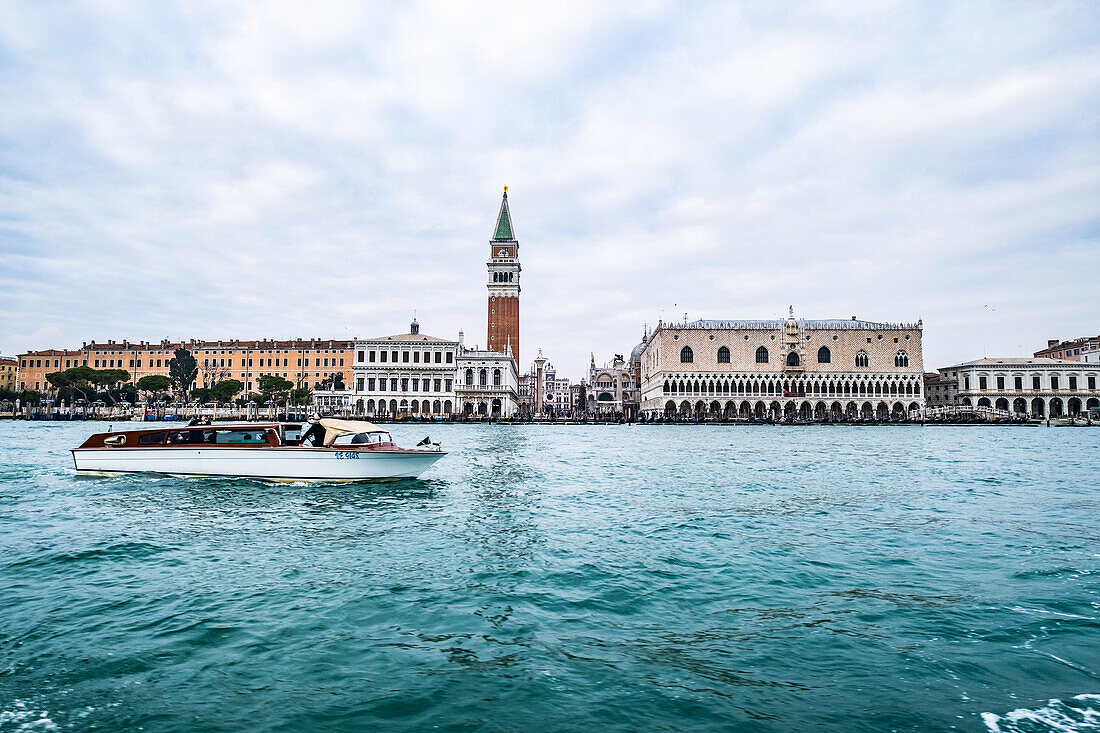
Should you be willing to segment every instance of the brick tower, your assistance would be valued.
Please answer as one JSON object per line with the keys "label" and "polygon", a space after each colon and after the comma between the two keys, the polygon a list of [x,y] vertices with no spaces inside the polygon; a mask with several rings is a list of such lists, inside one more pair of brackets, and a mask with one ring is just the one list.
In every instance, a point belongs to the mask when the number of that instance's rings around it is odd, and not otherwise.
{"label": "brick tower", "polygon": [[493,236],[490,242],[491,252],[487,265],[489,276],[488,285],[488,325],[487,348],[493,351],[502,352],[510,351],[518,369],[520,363],[519,322],[520,266],[518,255],[519,244],[515,237],[508,204],[507,187],[505,189]]}

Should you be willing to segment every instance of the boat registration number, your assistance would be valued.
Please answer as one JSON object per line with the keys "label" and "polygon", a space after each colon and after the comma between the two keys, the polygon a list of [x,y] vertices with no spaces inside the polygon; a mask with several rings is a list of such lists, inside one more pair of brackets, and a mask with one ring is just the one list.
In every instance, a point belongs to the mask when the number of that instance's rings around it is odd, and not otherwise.
{"label": "boat registration number", "polygon": [[342,452],[344,451],[339,451],[335,453],[335,459],[358,459],[360,455],[356,452],[352,451]]}

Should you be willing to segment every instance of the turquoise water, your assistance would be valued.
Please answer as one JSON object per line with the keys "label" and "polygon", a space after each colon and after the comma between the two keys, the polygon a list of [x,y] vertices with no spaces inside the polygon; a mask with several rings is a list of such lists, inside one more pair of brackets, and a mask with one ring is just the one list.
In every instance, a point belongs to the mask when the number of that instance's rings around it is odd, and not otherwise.
{"label": "turquoise water", "polygon": [[0,730],[473,730],[1018,731],[1097,730],[1100,716],[1100,430],[1061,428],[575,426],[393,428],[399,442],[413,443],[428,431],[452,452],[420,480],[374,485],[274,485],[256,481],[150,477],[76,478],[67,450],[100,426],[6,423],[0,431]]}

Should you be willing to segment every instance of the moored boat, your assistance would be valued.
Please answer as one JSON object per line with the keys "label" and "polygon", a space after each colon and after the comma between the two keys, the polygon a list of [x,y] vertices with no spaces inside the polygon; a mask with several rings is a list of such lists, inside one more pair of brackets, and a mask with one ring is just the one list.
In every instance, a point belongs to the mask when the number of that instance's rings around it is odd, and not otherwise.
{"label": "moored boat", "polygon": [[330,419],[323,419],[310,423],[205,424],[95,433],[71,452],[77,474],[104,475],[144,472],[176,475],[246,477],[285,481],[312,480],[348,481],[416,478],[447,453],[427,439],[413,449],[398,447],[386,430],[368,422]]}

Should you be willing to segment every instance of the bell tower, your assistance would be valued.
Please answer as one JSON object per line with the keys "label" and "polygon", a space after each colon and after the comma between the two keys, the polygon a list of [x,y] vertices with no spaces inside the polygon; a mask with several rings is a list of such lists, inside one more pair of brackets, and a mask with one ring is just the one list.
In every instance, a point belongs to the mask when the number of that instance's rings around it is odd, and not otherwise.
{"label": "bell tower", "polygon": [[499,352],[510,352],[518,367],[520,363],[519,328],[520,263],[518,257],[519,244],[515,237],[509,209],[507,187],[505,186],[501,205],[493,235],[490,241],[490,258],[487,263],[488,273],[488,314],[487,349]]}

